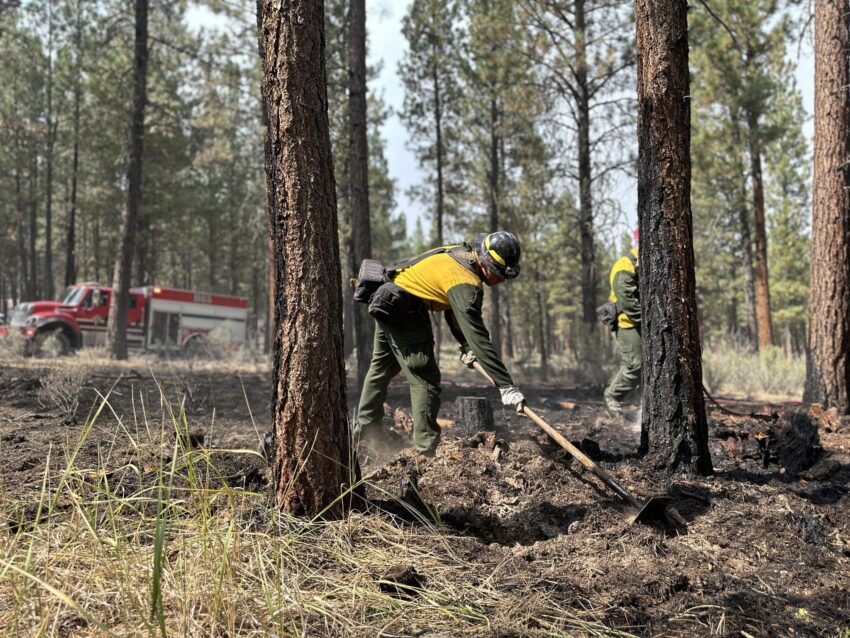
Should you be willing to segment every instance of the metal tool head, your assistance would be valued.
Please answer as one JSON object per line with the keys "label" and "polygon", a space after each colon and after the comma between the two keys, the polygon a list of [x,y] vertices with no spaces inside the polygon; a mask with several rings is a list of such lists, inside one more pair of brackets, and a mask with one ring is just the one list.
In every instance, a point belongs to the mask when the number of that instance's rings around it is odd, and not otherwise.
{"label": "metal tool head", "polygon": [[626,518],[630,525],[636,522],[647,523],[660,523],[667,527],[673,527],[677,529],[686,528],[686,522],[679,514],[672,505],[672,498],[668,496],[654,496],[646,500],[642,505],[639,510],[634,511]]}

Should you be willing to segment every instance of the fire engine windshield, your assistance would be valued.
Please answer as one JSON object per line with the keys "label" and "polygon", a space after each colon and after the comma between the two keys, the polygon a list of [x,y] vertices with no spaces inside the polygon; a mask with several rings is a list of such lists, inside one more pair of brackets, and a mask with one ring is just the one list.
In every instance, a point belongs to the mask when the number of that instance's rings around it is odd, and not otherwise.
{"label": "fire engine windshield", "polygon": [[78,305],[81,299],[86,292],[85,288],[79,287],[67,287],[60,297],[58,301],[67,305]]}

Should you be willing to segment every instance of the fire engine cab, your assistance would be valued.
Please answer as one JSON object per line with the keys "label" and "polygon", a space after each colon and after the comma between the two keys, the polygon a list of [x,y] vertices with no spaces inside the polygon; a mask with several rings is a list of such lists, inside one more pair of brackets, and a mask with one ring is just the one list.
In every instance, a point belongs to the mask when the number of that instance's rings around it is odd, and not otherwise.
{"label": "fire engine cab", "polygon": [[[240,297],[148,286],[130,290],[127,323],[127,344],[129,350],[172,351],[191,350],[200,345],[213,329],[221,328],[232,344],[246,341],[247,299]],[[111,288],[89,282],[68,287],[57,301],[41,301],[21,303],[10,312],[8,326],[0,326],[0,336],[13,329],[18,330],[36,347],[51,335],[55,338],[57,350],[62,354],[83,347],[105,345],[107,316],[112,294]]]}

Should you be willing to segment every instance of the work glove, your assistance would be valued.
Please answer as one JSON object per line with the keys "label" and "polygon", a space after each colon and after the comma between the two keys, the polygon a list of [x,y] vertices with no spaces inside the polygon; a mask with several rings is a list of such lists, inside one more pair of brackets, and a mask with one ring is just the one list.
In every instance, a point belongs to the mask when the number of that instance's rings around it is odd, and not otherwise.
{"label": "work glove", "polygon": [[505,386],[499,388],[503,405],[514,409],[517,413],[522,414],[525,406],[525,399],[523,395],[516,386]]}
{"label": "work glove", "polygon": [[473,351],[466,345],[462,345],[460,349],[461,350],[460,361],[465,365],[470,368],[474,367],[474,363],[477,359]]}

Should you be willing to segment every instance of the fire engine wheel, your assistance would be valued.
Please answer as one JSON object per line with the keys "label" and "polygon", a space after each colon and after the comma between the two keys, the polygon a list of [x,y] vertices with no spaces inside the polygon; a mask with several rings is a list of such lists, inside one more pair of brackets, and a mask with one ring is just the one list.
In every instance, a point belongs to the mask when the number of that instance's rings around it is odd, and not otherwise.
{"label": "fire engine wheel", "polygon": [[33,353],[37,356],[55,357],[64,356],[70,353],[72,349],[70,338],[66,335],[62,329],[54,329],[52,330],[45,330],[38,333],[33,342]]}
{"label": "fire engine wheel", "polygon": [[186,358],[197,359],[215,359],[214,353],[208,341],[204,336],[199,335],[190,338],[183,346],[183,353]]}

